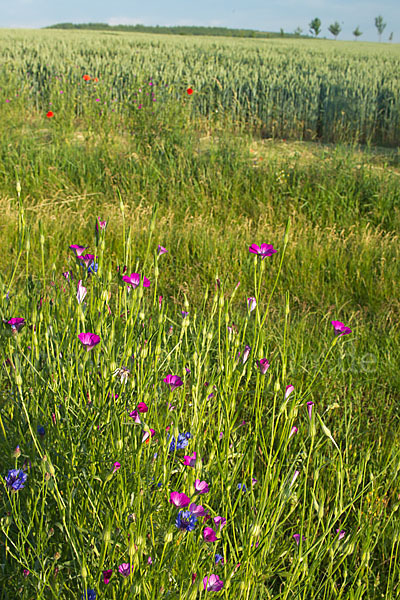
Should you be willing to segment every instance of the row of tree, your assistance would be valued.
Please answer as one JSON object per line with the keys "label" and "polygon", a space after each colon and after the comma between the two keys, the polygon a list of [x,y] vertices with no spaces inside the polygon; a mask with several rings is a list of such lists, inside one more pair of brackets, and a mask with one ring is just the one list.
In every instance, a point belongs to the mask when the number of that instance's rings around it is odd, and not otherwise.
{"label": "row of tree", "polygon": [[[321,31],[321,21],[319,18],[315,18],[309,23],[310,33],[317,37]],[[377,29],[379,40],[381,42],[381,37],[385,28],[387,24],[383,20],[383,16],[379,16],[375,18],[375,26]],[[334,37],[336,40],[342,29],[338,21],[336,21],[328,27],[328,30]],[[363,34],[361,33],[358,25],[353,32],[352,32],[356,40]],[[302,31],[300,28],[295,30],[295,34],[301,35]],[[392,41],[393,37],[393,31],[389,37],[389,41]]]}

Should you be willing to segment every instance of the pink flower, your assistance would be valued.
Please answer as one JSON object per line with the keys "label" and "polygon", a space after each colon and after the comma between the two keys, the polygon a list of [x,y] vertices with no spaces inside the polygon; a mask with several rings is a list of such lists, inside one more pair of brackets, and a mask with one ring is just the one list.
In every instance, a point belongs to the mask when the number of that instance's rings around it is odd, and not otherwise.
{"label": "pink flower", "polygon": [[213,574],[207,577],[207,575],[203,580],[203,584],[204,590],[211,591],[219,591],[224,587],[224,583],[217,575]]}
{"label": "pink flower", "polygon": [[346,533],[345,530],[336,529],[336,533],[338,534],[338,539],[340,540],[344,538]]}
{"label": "pink flower", "polygon": [[98,229],[104,230],[106,229],[107,221],[101,221],[100,218],[98,218],[96,224],[96,231],[100,230]]}
{"label": "pink flower", "polygon": [[30,572],[29,570],[25,568],[24,570],[23,568],[23,575],[25,578],[29,576]]}
{"label": "pink flower", "polygon": [[10,325],[12,330],[18,332],[25,324],[25,319],[23,318],[11,318],[7,323]]}
{"label": "pink flower", "polygon": [[106,585],[109,583],[113,570],[111,569],[107,570],[105,570],[102,572],[103,576],[103,580]]}
{"label": "pink flower", "polygon": [[352,333],[352,330],[348,327],[345,326],[342,322],[338,321],[332,321],[331,324],[333,325],[334,329],[334,333],[336,336],[340,336]]}
{"label": "pink flower", "polygon": [[293,436],[297,434],[298,430],[298,428],[294,426],[291,429],[289,436],[289,438],[287,439],[289,439]]}
{"label": "pink flower", "polygon": [[171,375],[167,375],[167,377],[163,379],[163,382],[170,386],[170,390],[172,391],[179,387],[183,385],[183,382],[179,376],[170,374]]}
{"label": "pink flower", "polygon": [[203,517],[207,514],[203,506],[192,503],[191,505],[190,503],[189,509],[191,513],[197,516]]}
{"label": "pink flower", "polygon": [[123,563],[118,567],[119,573],[121,573],[124,577],[128,577],[129,575],[133,569],[129,563]]}
{"label": "pink flower", "polygon": [[82,284],[82,280],[79,280],[77,290],[77,298],[78,304],[81,304],[85,297],[87,293],[87,288],[85,288]]}
{"label": "pink flower", "polygon": [[[297,545],[299,546],[300,540],[300,534],[295,534],[292,536],[294,540],[295,540]],[[306,537],[304,536],[302,536],[302,540],[305,541],[306,539]]]}
{"label": "pink flower", "polygon": [[179,508],[188,506],[190,503],[190,499],[184,493],[172,492],[170,496],[170,498],[169,502]]}
{"label": "pink flower", "polygon": [[184,465],[186,466],[195,467],[196,459],[197,455],[194,451],[192,456],[184,456]]}
{"label": "pink flower", "polygon": [[137,406],[137,411],[141,413],[145,413],[148,412],[148,408],[146,404],[144,402],[140,402]]}
{"label": "pink flower", "polygon": [[165,248],[160,245],[158,245],[157,253],[159,257],[160,256],[168,252]]}
{"label": "pink flower", "polygon": [[68,247],[75,252],[76,257],[81,257],[85,250],[89,248],[78,245],[72,245]]}
{"label": "pink flower", "polygon": [[261,257],[262,261],[263,260],[267,257],[272,255],[272,254],[277,252],[278,251],[273,248],[273,245],[272,245],[264,243],[259,246],[256,244],[252,244],[249,248],[249,252],[252,253],[256,254]]}
{"label": "pink flower", "polygon": [[209,486],[205,481],[201,481],[198,479],[196,479],[194,485],[196,493],[201,494],[203,494],[209,492]]}
{"label": "pink flower", "polygon": [[145,432],[142,438],[142,443],[144,442],[149,443],[150,439],[155,436],[155,430],[150,428],[150,436],[148,432]]}
{"label": "pink flower", "polygon": [[129,413],[128,412],[129,417],[133,418],[135,421],[135,423],[140,424],[141,422],[138,411],[136,409]]}
{"label": "pink flower", "polygon": [[312,412],[314,404],[314,402],[310,401],[308,402],[307,403],[307,407],[309,419],[311,420],[312,416]]}
{"label": "pink flower", "polygon": [[227,521],[226,518],[224,518],[220,516],[217,516],[213,518],[215,524],[218,525],[219,523],[219,530],[220,530],[225,526]]}
{"label": "pink flower", "polygon": [[294,386],[293,385],[289,385],[286,387],[285,396],[285,401],[289,396],[294,390]]}
{"label": "pink flower", "polygon": [[203,532],[203,537],[205,541],[209,542],[213,542],[217,541],[217,537],[215,531],[210,527],[205,527],[205,528]]}
{"label": "pink flower", "polygon": [[299,474],[299,472],[297,469],[294,473],[291,483],[290,482],[290,486],[291,488],[294,484]]}
{"label": "pink flower", "polygon": [[114,472],[115,472],[120,469],[121,466],[119,462],[115,462],[114,465],[113,473]]}
{"label": "pink flower", "polygon": [[267,371],[270,366],[270,365],[267,359],[265,358],[258,360],[258,363],[257,363],[261,373],[262,374],[264,375]]}
{"label": "pink flower", "polygon": [[256,308],[257,304],[256,299],[253,297],[248,297],[247,300],[248,307],[250,312],[251,312]]}
{"label": "pink flower", "polygon": [[[123,276],[122,279],[127,283],[131,285],[134,289],[139,286],[140,282],[141,275],[137,273],[133,273],[129,276]],[[143,277],[143,287],[150,287],[150,280],[145,277]]]}
{"label": "pink flower", "polygon": [[100,338],[98,335],[91,333],[87,332],[89,333],[81,333],[77,336],[81,342],[86,348],[87,352],[88,351],[94,348],[100,342]]}

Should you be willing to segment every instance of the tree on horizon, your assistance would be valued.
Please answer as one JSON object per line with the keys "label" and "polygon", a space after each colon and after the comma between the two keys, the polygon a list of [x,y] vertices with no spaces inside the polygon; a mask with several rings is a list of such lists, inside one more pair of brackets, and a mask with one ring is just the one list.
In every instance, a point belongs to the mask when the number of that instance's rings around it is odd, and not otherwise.
{"label": "tree on horizon", "polygon": [[314,18],[309,24],[310,32],[314,34],[315,37],[317,37],[321,31],[321,20],[318,18]]}
{"label": "tree on horizon", "polygon": [[375,26],[377,29],[379,38],[379,42],[381,42],[381,37],[383,32],[386,27],[387,24],[383,22],[383,17],[379,15],[379,16],[375,18]]}
{"label": "tree on horizon", "polygon": [[358,25],[352,33],[354,35],[355,39],[356,42],[358,38],[359,37],[364,34],[360,31],[359,27]]}
{"label": "tree on horizon", "polygon": [[336,40],[341,31],[341,27],[339,23],[339,22],[336,21],[328,27],[328,31],[334,36],[335,40]]}

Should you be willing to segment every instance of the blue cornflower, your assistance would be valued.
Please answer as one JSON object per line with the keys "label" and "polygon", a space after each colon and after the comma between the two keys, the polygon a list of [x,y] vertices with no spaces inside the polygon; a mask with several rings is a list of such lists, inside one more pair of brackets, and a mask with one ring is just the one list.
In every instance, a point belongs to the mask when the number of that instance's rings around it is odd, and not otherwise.
{"label": "blue cornflower", "polygon": [[219,554],[216,554],[215,557],[215,564],[218,564],[218,562],[222,561],[223,564],[224,560],[223,555]]}
{"label": "blue cornflower", "polygon": [[[172,436],[170,445],[169,450],[172,454],[175,450],[175,444],[177,450],[182,449],[188,446],[188,440],[192,437],[190,433],[189,432],[185,433],[182,433],[178,435],[177,443],[174,436]],[[168,434],[168,438],[169,440],[169,436]]]}
{"label": "blue cornflower", "polygon": [[17,491],[23,488],[27,478],[27,474],[23,471],[19,469],[11,469],[5,478],[7,487],[13,491]]}
{"label": "blue cornflower", "polygon": [[195,527],[197,521],[197,517],[190,512],[192,511],[180,511],[177,518],[175,523],[177,528],[182,530],[193,531]]}
{"label": "blue cornflower", "polygon": [[96,591],[93,589],[88,589],[86,593],[84,592],[82,595],[82,600],[95,600],[96,598]]}
{"label": "blue cornflower", "polygon": [[44,436],[45,434],[45,428],[42,426],[37,426],[37,432],[40,436]]}
{"label": "blue cornflower", "polygon": [[93,262],[89,265],[88,270],[88,274],[93,273],[97,273],[98,269],[98,263]]}
{"label": "blue cornflower", "polygon": [[238,490],[242,490],[244,492],[248,491],[246,489],[246,488],[245,484],[239,483],[238,486]]}

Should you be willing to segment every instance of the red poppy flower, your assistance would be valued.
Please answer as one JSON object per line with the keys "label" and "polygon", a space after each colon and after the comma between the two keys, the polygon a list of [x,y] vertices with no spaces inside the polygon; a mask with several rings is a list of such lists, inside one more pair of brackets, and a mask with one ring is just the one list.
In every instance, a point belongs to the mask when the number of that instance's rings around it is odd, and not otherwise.
{"label": "red poppy flower", "polygon": [[54,115],[54,113],[52,111],[48,111],[46,116],[49,118],[53,117]]}
{"label": "red poppy flower", "polygon": [[93,79],[94,82],[98,82],[98,78],[97,77]]}
{"label": "red poppy flower", "polygon": [[91,78],[89,75],[85,74],[84,76],[83,74],[83,78],[85,81],[89,81]]}
{"label": "red poppy flower", "polygon": [[187,90],[187,94],[190,95],[193,93],[193,89],[192,88],[188,88]]}

